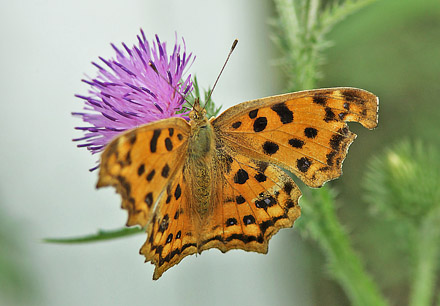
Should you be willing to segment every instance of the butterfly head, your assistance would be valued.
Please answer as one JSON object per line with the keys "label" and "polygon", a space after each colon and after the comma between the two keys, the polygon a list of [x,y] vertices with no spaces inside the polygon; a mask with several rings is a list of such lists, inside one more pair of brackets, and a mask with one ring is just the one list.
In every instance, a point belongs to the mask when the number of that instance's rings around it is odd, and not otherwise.
{"label": "butterfly head", "polygon": [[206,113],[207,113],[205,109],[202,107],[201,106],[198,98],[196,98],[195,101],[193,108],[189,115],[191,122],[193,122],[197,125],[201,125],[206,124],[207,120]]}

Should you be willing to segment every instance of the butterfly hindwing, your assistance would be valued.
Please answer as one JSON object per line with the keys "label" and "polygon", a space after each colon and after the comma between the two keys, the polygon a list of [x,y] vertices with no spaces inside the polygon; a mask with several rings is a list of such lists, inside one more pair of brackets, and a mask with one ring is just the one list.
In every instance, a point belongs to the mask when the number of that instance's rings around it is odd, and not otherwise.
{"label": "butterfly hindwing", "polygon": [[185,256],[194,252],[195,239],[191,237],[192,227],[191,219],[188,213],[186,197],[187,188],[182,176],[182,170],[185,160],[190,127],[186,121],[180,118],[172,118],[152,123],[127,132],[111,142],[103,153],[101,159],[98,187],[113,185],[122,198],[122,207],[128,210],[127,226],[136,225],[146,227],[148,238],[141,251],[149,261],[156,265],[154,277],[156,279],[167,269],[176,264]]}
{"label": "butterfly hindwing", "polygon": [[205,226],[200,246],[200,251],[215,247],[225,252],[231,249],[237,249],[266,253],[268,246],[268,241],[280,228],[291,227],[300,214],[300,209],[298,205],[298,199],[301,194],[298,188],[291,178],[280,169],[268,163],[252,159],[225,148],[226,152],[220,149],[216,152],[222,157],[223,163],[219,162],[220,170],[216,202],[213,213]]}
{"label": "butterfly hindwing", "polygon": [[377,115],[378,101],[376,96],[366,91],[352,88],[334,88],[306,91],[281,95],[242,103],[227,110],[211,122],[217,132],[227,145],[244,154],[259,159],[274,163],[292,172],[310,186],[319,188],[324,182],[341,176],[341,167],[349,146],[355,138],[355,134],[349,131],[346,122],[353,121],[358,122],[370,129],[377,125]]}
{"label": "butterfly hindwing", "polygon": [[188,195],[189,189],[183,177],[183,172],[181,167],[177,174],[167,187],[164,195],[159,199],[158,208],[153,218],[147,227],[148,239],[142,247],[140,253],[144,255],[147,261],[151,261],[156,267],[154,272],[153,279],[157,279],[167,270],[178,263],[186,256],[197,252],[197,232],[194,226],[192,213],[188,204]]}

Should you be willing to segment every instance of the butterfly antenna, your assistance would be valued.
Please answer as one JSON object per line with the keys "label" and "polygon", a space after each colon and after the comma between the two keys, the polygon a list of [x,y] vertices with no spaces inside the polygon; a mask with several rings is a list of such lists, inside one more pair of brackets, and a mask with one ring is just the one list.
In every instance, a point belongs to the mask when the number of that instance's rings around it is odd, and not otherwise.
{"label": "butterfly antenna", "polygon": [[238,39],[235,39],[233,43],[226,59],[214,84],[210,92],[208,97],[205,102],[204,109],[206,106],[206,105],[210,99],[214,89],[216,86],[223,71],[230,57],[236,46],[238,42]]}
{"label": "butterfly antenna", "polygon": [[193,106],[179,90],[171,84],[169,80],[168,80],[162,75],[161,75],[157,69],[157,68],[153,62],[149,61],[148,65],[151,67],[158,76],[168,83],[169,86],[178,94],[192,107],[194,107]]}

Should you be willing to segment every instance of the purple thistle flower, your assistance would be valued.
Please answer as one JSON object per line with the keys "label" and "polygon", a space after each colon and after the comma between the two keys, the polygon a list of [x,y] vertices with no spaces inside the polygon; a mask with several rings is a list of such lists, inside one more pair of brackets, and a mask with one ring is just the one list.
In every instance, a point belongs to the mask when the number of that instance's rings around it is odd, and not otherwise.
{"label": "purple thistle flower", "polygon": [[[76,129],[84,131],[85,136],[72,140],[82,142],[77,147],[86,147],[93,154],[102,151],[107,144],[115,137],[122,132],[156,120],[172,117],[182,117],[187,119],[187,112],[180,113],[185,101],[183,97],[192,90],[191,74],[184,79],[184,70],[193,58],[191,53],[187,54],[183,38],[183,55],[181,55],[181,47],[177,42],[177,37],[172,53],[168,56],[165,42],[161,42],[157,36],[151,45],[146,39],[144,33],[141,28],[141,36],[137,36],[139,44],[130,49],[123,43],[124,51],[111,44],[116,53],[116,59],[107,60],[99,56],[102,63],[98,64],[94,62],[91,63],[98,68],[98,74],[96,78],[82,81],[91,86],[88,96],[74,95],[85,101],[84,112],[74,112],[73,115],[82,117],[83,121],[92,125],[85,127],[76,127]],[[151,67],[151,62],[155,68]]]}

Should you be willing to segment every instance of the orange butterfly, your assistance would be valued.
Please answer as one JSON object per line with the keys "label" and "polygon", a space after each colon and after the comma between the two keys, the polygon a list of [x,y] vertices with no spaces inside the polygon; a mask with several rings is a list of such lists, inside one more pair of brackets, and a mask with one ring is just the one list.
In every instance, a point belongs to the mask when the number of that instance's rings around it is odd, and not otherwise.
{"label": "orange butterfly", "polygon": [[269,239],[281,228],[291,227],[300,214],[298,202],[301,193],[297,186],[283,169],[290,171],[311,187],[321,187],[326,181],[340,177],[342,164],[349,146],[357,136],[349,131],[346,122],[352,121],[361,123],[365,127],[371,129],[377,126],[378,98],[367,91],[353,88],[329,88],[291,93],[245,102],[230,108],[217,117],[209,119],[197,100],[191,113],[189,123],[181,118],[170,118],[150,123],[127,132],[113,140],[103,151],[97,187],[112,185],[122,197],[122,207],[128,210],[128,226],[139,225],[146,228],[148,238],[139,252],[156,266],[152,279],[157,279],[168,269],[177,264],[186,256],[216,247],[223,252],[234,249],[267,253]]}

